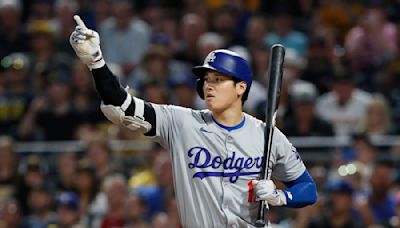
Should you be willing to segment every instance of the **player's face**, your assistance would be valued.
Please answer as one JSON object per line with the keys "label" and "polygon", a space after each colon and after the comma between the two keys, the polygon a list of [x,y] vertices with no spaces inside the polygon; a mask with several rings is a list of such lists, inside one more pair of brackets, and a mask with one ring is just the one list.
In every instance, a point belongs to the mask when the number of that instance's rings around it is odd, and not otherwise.
{"label": "player's face", "polygon": [[231,107],[236,104],[239,104],[241,108],[241,98],[246,88],[246,83],[242,82],[234,83],[231,77],[211,70],[206,73],[204,77],[204,84],[203,89],[204,95],[204,99],[207,105],[208,109],[214,112],[221,112]]}

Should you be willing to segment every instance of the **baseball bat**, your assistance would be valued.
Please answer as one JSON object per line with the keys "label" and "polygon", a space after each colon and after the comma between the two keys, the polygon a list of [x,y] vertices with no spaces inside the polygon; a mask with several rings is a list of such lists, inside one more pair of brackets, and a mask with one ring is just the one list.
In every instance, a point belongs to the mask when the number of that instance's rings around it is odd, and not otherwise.
{"label": "baseball bat", "polygon": [[[267,95],[265,115],[265,120],[266,126],[264,132],[265,143],[264,144],[264,155],[262,167],[260,175],[260,179],[265,179],[269,178],[269,168],[268,168],[270,159],[272,142],[278,107],[280,94],[283,71],[283,67],[285,52],[285,47],[279,44],[276,44],[271,47],[271,52],[268,70],[267,87]],[[264,200],[260,201],[258,214],[256,222],[256,227],[264,227],[267,222],[265,218],[265,213],[268,208],[268,204]]]}

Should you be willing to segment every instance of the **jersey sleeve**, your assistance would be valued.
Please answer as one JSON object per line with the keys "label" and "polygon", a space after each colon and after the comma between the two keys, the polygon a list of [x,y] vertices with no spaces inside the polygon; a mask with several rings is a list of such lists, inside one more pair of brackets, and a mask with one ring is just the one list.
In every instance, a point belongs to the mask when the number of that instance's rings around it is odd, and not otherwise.
{"label": "jersey sleeve", "polygon": [[289,182],[294,180],[301,176],[305,172],[306,168],[299,154],[296,149],[289,141],[283,133],[277,128],[275,128],[274,133],[273,141],[274,157],[275,163],[272,169],[272,175],[279,180],[285,182]]}
{"label": "jersey sleeve", "polygon": [[179,137],[180,132],[184,131],[184,127],[186,116],[191,113],[191,109],[186,108],[172,105],[164,105],[152,104],[153,109],[154,107],[156,121],[155,128],[155,134],[154,136],[157,141],[166,148],[168,149],[172,148],[171,144],[175,139]]}

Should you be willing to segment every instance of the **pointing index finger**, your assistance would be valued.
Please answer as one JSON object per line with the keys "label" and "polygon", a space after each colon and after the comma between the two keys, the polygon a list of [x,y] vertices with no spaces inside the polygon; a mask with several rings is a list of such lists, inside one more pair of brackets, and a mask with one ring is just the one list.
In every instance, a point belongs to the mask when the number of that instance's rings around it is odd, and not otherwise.
{"label": "pointing index finger", "polygon": [[74,17],[73,17],[77,24],[79,26],[83,28],[87,29],[87,28],[83,21],[80,17],[79,15],[74,15]]}

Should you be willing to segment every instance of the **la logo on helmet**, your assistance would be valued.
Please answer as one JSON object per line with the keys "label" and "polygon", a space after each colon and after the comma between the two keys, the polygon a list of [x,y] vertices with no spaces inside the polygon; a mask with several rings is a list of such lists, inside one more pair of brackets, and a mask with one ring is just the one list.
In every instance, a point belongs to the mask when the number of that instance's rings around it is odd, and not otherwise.
{"label": "la logo on helmet", "polygon": [[214,52],[210,52],[207,56],[205,60],[205,63],[214,62],[216,58],[216,56]]}

